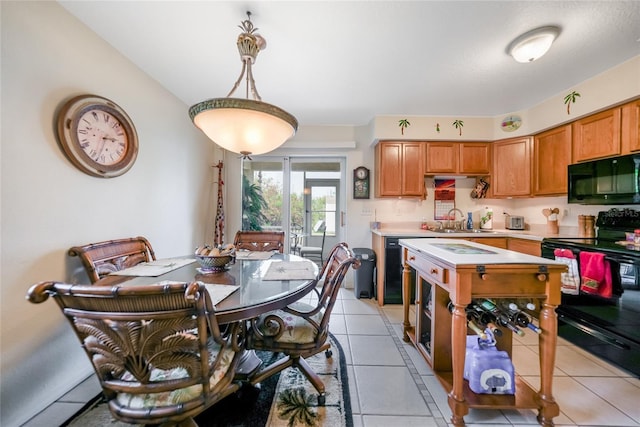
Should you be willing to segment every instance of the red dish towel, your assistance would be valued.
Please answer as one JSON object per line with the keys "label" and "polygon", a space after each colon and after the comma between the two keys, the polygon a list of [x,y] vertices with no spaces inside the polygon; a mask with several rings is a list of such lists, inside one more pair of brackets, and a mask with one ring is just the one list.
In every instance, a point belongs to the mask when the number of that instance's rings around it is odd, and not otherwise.
{"label": "red dish towel", "polygon": [[588,252],[582,251],[580,254],[580,269],[582,278],[580,290],[585,293],[597,295],[607,298],[612,297],[612,289],[611,270],[609,261],[605,260],[605,254],[594,252]]}
{"label": "red dish towel", "polygon": [[577,295],[579,294],[580,282],[580,278],[577,261],[573,253],[570,249],[558,249],[560,248],[554,250],[555,261],[556,260],[563,263],[568,266],[568,271],[561,273],[561,291],[566,294]]}

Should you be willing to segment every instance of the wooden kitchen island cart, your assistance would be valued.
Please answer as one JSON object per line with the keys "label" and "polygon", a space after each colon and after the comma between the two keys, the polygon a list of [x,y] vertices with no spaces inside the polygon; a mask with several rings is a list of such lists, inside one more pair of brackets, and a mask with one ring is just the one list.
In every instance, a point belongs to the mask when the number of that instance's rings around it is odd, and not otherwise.
{"label": "wooden kitchen island cart", "polygon": [[[448,402],[452,412],[451,422],[456,426],[464,426],[464,417],[471,408],[498,409],[538,409],[538,422],[544,426],[553,426],[553,418],[559,414],[559,407],[552,396],[552,384],[557,338],[557,320],[555,309],[560,302],[561,273],[566,271],[566,266],[552,260],[519,253],[464,240],[423,238],[399,240],[403,250],[403,279],[404,341],[412,342],[431,367],[439,381],[448,393]],[[478,394],[473,392],[464,378],[467,326],[466,308],[473,299],[516,300],[530,299],[537,302],[539,309],[539,326],[543,331],[539,334],[540,390],[536,391],[515,374],[515,394]],[[510,329],[502,328],[503,336],[498,339],[498,349],[507,351],[511,358],[512,337]],[[412,269],[415,270],[415,305],[416,317],[413,326],[409,320]]]}

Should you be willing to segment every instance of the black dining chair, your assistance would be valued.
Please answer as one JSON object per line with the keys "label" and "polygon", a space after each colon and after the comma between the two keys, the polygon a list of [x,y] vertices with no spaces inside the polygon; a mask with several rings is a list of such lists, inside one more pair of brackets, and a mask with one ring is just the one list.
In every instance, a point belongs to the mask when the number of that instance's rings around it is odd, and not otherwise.
{"label": "black dining chair", "polygon": [[299,252],[300,256],[305,258],[318,260],[321,265],[324,261],[323,255],[326,236],[326,222],[323,220],[318,220],[314,226],[312,235],[316,235],[321,233],[321,246],[302,246]]}

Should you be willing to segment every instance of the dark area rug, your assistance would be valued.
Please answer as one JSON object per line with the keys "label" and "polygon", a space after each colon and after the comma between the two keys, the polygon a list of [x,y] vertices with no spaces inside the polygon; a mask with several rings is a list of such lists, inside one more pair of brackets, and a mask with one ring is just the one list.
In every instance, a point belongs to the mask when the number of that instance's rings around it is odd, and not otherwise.
{"label": "dark area rug", "polygon": [[[346,364],[344,354],[337,340],[330,333],[329,340],[333,354],[332,358],[326,358],[324,351],[306,360],[322,378],[326,388],[326,404],[322,407],[317,406],[317,394],[314,388],[296,368],[289,368],[263,381],[259,387],[243,386],[238,392],[227,397],[199,415],[195,419],[199,427],[277,426],[353,426],[348,385]],[[123,427],[131,425],[114,420],[100,395],[87,404],[87,407],[66,422],[63,426],[82,427]],[[273,363],[279,357],[268,352],[256,352],[265,364]]]}

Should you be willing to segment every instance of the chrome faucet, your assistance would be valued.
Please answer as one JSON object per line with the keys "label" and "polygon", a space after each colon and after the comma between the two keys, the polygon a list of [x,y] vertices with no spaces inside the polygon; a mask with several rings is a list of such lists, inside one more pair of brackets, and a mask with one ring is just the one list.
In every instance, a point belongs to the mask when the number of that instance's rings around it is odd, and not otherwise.
{"label": "chrome faucet", "polygon": [[[457,229],[462,230],[464,227],[465,218],[464,220],[464,214],[460,209],[456,208],[453,208],[448,212],[447,217],[449,218],[449,222],[448,224],[449,228]],[[460,214],[462,218],[458,224],[455,220],[456,218],[455,212],[461,213]],[[452,227],[452,222],[451,215],[452,211],[454,213],[453,220],[453,225]]]}

